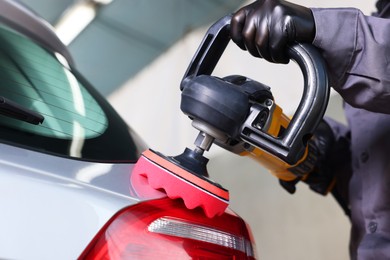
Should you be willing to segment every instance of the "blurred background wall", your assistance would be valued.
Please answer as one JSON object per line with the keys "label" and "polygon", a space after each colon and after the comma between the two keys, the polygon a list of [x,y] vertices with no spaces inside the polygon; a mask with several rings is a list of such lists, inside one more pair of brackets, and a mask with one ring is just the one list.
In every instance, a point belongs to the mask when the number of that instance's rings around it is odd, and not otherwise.
{"label": "blurred background wall", "polygon": [[[68,46],[75,58],[76,66],[107,98],[129,124],[146,142],[150,147],[168,155],[180,154],[186,146],[192,148],[197,132],[191,125],[190,120],[181,113],[179,84],[188,65],[207,29],[213,21],[249,2],[241,1],[192,1],[168,0],[156,1],[114,0],[99,10],[94,19]],[[211,149],[206,155],[210,160],[209,169],[210,177],[230,190],[231,208],[245,219],[251,227],[257,246],[259,259],[348,259],[349,221],[331,196],[323,197],[313,193],[303,184],[299,184],[297,193],[291,196],[279,186],[278,181],[259,165],[251,160],[234,155],[213,145]],[[274,65],[252,57],[230,43],[214,73],[217,77],[240,73],[270,86],[277,102],[288,115],[292,115],[301,97],[303,81],[299,68],[292,62],[288,65]],[[76,1],[68,0],[23,0],[55,26]],[[296,0],[295,3],[312,7],[358,7],[369,15],[374,9],[374,1],[336,0],[321,1],[309,0]],[[336,93],[332,93],[327,114],[339,121],[345,122],[342,110],[342,100]],[[119,7],[120,3],[126,4],[128,8]]]}

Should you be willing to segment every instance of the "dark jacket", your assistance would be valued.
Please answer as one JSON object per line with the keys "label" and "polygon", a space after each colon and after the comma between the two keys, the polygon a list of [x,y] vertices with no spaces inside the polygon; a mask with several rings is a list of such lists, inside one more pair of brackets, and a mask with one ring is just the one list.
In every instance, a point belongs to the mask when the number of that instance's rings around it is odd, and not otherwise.
{"label": "dark jacket", "polygon": [[334,132],[339,142],[350,142],[350,152],[343,152],[339,154],[334,162],[329,162],[330,167],[334,168],[339,179],[337,189],[344,193],[343,197],[349,206],[352,226],[350,249],[352,259],[390,259],[390,19],[383,19],[377,17],[390,18],[390,0],[377,2],[378,12],[372,16],[366,16],[358,10],[350,8],[330,9],[312,9],[316,24],[316,36],[313,44],[321,50],[329,69],[331,85],[345,100],[345,111],[348,123],[346,127],[331,121]]}

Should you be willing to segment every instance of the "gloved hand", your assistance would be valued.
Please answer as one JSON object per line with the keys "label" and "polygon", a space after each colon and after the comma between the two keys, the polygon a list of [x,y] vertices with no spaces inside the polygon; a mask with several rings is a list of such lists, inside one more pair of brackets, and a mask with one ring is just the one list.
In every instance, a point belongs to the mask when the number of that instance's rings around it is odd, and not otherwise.
{"label": "gloved hand", "polygon": [[[329,165],[329,161],[335,141],[334,135],[329,125],[325,121],[321,121],[308,145],[309,145],[309,152],[312,155],[306,158],[310,158],[310,162],[304,161],[298,165],[288,170],[298,175],[296,179],[292,181],[285,181],[281,180],[279,181],[282,187],[286,189],[290,193],[295,193],[295,185],[300,181],[307,183],[312,190],[325,196],[333,187],[335,182],[335,178],[333,171]],[[313,169],[310,173],[303,174],[305,167],[303,167],[304,164],[308,165],[312,165],[314,162]]]}
{"label": "gloved hand", "polygon": [[286,50],[287,45],[295,41],[311,43],[314,39],[315,35],[315,25],[313,16],[311,10],[308,8],[281,0],[259,0],[242,8],[234,14],[231,20],[231,38],[240,48],[248,50],[254,57],[261,57],[271,62],[278,63],[288,63],[289,59]]}

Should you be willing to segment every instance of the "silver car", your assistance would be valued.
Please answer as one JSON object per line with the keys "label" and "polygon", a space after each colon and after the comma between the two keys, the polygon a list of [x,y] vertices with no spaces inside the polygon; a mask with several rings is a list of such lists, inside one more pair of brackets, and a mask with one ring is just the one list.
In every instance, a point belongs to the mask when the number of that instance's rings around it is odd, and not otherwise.
{"label": "silver car", "polygon": [[138,194],[130,182],[132,170],[140,155],[147,148],[110,105],[75,69],[70,54],[47,23],[19,3],[7,0],[1,0],[0,5],[0,181],[0,259],[250,259],[255,258],[250,232],[245,222],[229,209],[222,216],[207,218],[201,209],[187,210],[181,200],[170,200],[161,190],[149,196]]}

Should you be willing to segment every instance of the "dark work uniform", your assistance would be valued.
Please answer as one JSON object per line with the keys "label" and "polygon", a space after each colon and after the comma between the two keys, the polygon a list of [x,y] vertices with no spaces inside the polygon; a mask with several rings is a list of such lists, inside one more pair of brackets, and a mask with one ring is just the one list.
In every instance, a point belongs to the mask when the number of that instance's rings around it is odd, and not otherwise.
{"label": "dark work uniform", "polygon": [[330,9],[312,9],[316,25],[316,37],[313,44],[320,48],[327,62],[332,86],[343,98],[346,102],[345,111],[348,122],[348,128],[331,121],[330,122],[339,142],[350,141],[350,152],[337,154],[335,162],[329,162],[331,167],[335,168],[339,179],[337,189],[347,191],[344,197],[350,209],[352,226],[350,249],[352,259],[390,259],[390,19],[383,18],[390,18],[390,0],[377,2],[378,13],[373,16],[364,16],[359,10],[350,8]]}

